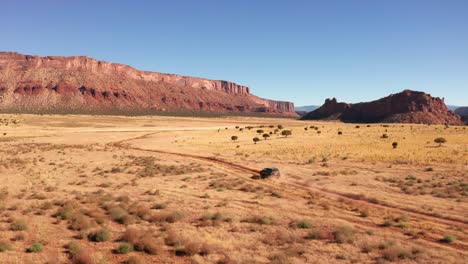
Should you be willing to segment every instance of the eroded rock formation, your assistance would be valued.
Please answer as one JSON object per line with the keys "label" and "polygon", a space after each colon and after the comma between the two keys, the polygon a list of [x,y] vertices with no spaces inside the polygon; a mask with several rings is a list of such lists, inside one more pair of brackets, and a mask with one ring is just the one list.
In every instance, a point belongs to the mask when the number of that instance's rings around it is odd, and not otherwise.
{"label": "eroded rock formation", "polygon": [[460,117],[447,109],[443,99],[434,97],[423,92],[405,90],[405,91],[385,97],[375,101],[354,104],[340,103],[335,98],[326,100],[324,105],[318,109],[309,113],[302,118],[306,120],[327,119],[338,119],[345,122],[356,122],[361,123],[384,122],[413,123],[436,124],[443,124],[458,125],[462,124]]}
{"label": "eroded rock formation", "polygon": [[45,57],[25,55],[11,52],[0,52],[0,110],[7,111],[33,112],[122,113],[140,113],[175,112],[254,113],[266,113],[290,116],[296,116],[293,103],[265,99],[252,95],[248,87],[225,81],[212,80],[162,73],[141,71],[126,65],[106,62],[82,56],[65,57],[49,56]]}

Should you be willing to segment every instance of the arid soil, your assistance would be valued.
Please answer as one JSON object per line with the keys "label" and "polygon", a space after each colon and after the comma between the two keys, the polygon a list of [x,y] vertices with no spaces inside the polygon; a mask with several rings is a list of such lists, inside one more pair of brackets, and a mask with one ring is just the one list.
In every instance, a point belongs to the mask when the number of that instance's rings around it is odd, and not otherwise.
{"label": "arid soil", "polygon": [[[468,258],[468,131],[462,126],[391,124],[351,124],[284,119],[239,117],[209,118],[92,116],[78,115],[0,115],[0,263],[338,263],[466,263]],[[281,177],[262,180],[252,179],[264,167],[278,167]],[[437,138],[444,138],[446,142],[433,142]]]}

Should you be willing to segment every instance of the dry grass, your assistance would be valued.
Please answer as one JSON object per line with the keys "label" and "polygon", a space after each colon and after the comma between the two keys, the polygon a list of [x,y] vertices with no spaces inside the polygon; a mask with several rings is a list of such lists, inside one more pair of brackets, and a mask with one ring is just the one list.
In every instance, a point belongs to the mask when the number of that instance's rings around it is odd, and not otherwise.
{"label": "dry grass", "polygon": [[[319,263],[380,263],[385,261],[462,263],[467,256],[466,212],[468,208],[466,194],[468,132],[462,127],[410,125],[363,125],[260,118],[199,118],[83,116],[43,116],[21,115],[0,117],[9,120],[22,120],[13,126],[1,127],[7,134],[2,137],[0,152],[0,226],[2,233],[0,244],[0,263],[42,263],[52,260],[59,263],[307,263],[313,260]],[[278,167],[282,173],[279,179],[253,180],[253,171],[240,169],[237,165],[253,168]],[[164,151],[214,158],[218,160],[169,154]],[[448,141],[440,147],[433,140],[442,136]],[[292,135],[281,135],[284,130],[292,131]],[[261,140],[254,145],[252,137],[257,137]],[[392,142],[398,142],[397,148],[392,148]]]}

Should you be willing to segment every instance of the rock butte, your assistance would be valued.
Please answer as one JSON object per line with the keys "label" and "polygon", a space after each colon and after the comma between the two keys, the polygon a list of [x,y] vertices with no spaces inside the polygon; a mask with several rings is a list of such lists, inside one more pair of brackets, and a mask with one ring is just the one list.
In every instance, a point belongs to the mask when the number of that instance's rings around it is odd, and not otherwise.
{"label": "rock butte", "polygon": [[434,97],[423,92],[405,90],[405,91],[385,97],[375,101],[353,104],[338,102],[335,98],[326,100],[324,104],[320,108],[305,115],[302,119],[307,120],[332,119],[337,119],[346,122],[371,123],[376,122],[403,123],[443,124],[454,125],[462,125],[461,117],[448,110],[443,99]]}
{"label": "rock butte", "polygon": [[13,52],[0,52],[0,110],[12,112],[78,113],[148,114],[166,112],[174,113],[183,112],[240,113],[263,113],[286,116],[296,117],[293,103],[264,99],[251,94],[248,87],[226,81],[212,80],[153,72],[141,71],[126,65],[106,62],[83,56],[62,57],[56,56],[49,56],[45,57],[24,55]]}

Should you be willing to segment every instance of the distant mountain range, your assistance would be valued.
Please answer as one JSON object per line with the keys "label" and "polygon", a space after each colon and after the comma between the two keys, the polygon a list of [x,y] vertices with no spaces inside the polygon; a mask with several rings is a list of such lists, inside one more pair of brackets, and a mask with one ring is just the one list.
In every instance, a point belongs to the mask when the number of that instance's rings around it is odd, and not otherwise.
{"label": "distant mountain range", "polygon": [[321,106],[315,105],[309,105],[305,106],[299,106],[295,107],[295,110],[299,112],[308,112],[313,111],[319,108]]}
{"label": "distant mountain range", "polygon": [[458,109],[459,108],[464,107],[462,106],[457,106],[451,105],[447,105],[448,110],[454,111]]}

